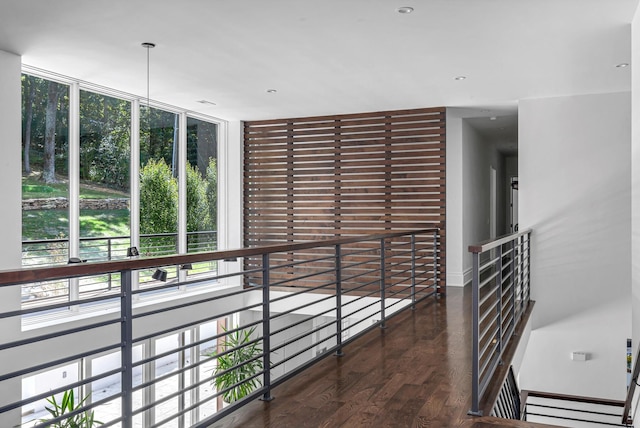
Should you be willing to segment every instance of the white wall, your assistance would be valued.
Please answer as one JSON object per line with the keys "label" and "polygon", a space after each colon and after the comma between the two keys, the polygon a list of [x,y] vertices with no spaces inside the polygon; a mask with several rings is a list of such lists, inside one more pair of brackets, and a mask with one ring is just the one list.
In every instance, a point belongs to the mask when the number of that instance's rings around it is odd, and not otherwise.
{"label": "white wall", "polygon": [[[499,185],[502,180],[504,165],[495,146],[481,137],[475,129],[470,126],[464,117],[472,117],[478,113],[472,109],[447,108],[447,158],[446,162],[447,190],[446,208],[447,212],[447,286],[463,286],[470,281],[472,261],[468,246],[490,238],[489,216],[490,168],[492,165],[497,171]],[[498,229],[504,222],[504,217],[501,212],[497,217]],[[497,196],[498,205],[505,204],[503,195],[500,191]]]}
{"label": "white wall", "polygon": [[447,108],[446,113],[446,187],[446,282],[447,286],[464,286],[463,252],[465,251],[463,241],[463,161],[462,117],[460,110],[453,108]]}
{"label": "white wall", "polygon": [[[630,93],[617,93],[525,100],[519,104],[519,185],[521,230],[533,227],[531,263],[532,298],[537,301],[531,336],[520,376],[521,388],[623,400],[626,392],[626,370],[625,363],[626,341],[631,333],[631,226]],[[573,350],[590,353],[591,359],[585,363],[571,362],[570,355]]]}
{"label": "white wall", "polygon": [[[0,271],[20,267],[21,259],[21,146],[21,60],[20,56],[0,51],[0,127],[2,139],[0,145],[2,155],[0,159],[0,173],[2,209],[0,209],[0,243]],[[20,309],[20,291],[16,286],[9,289],[0,289],[0,311]],[[3,319],[0,330],[0,343],[4,343],[11,337],[15,337],[20,328],[19,319]],[[9,387],[0,389],[0,402],[4,403],[11,402],[21,395],[15,393],[20,391],[20,380],[3,384]],[[20,423],[20,409],[2,415],[2,426],[13,426]]]}
{"label": "white wall", "polygon": [[463,121],[463,243],[464,247],[463,262],[466,276],[465,280],[469,280],[469,273],[472,266],[472,257],[468,250],[468,246],[490,238],[490,166],[499,169],[496,164],[492,163],[491,148],[466,121]]}
{"label": "white wall", "polygon": [[[0,270],[19,268],[21,264],[21,194],[21,79],[21,60],[19,56],[0,51],[0,107],[0,129],[2,130],[0,144],[2,155],[0,159],[0,174],[2,206],[0,213],[0,222],[3,226],[0,230]],[[6,290],[2,290],[2,297],[0,301],[0,309],[19,308],[20,295],[5,296]],[[3,328],[0,332],[0,340],[5,338]],[[6,304],[12,305],[7,308]]]}
{"label": "white wall", "polygon": [[[243,198],[243,147],[242,122],[238,121],[226,122],[225,131],[227,137],[222,139],[219,149],[219,184],[218,211],[219,215],[218,240],[218,250],[238,249],[243,247],[243,218],[242,214]],[[219,262],[219,271],[220,275],[242,271],[242,260],[233,261]],[[227,285],[239,285],[240,277],[221,280]]]}

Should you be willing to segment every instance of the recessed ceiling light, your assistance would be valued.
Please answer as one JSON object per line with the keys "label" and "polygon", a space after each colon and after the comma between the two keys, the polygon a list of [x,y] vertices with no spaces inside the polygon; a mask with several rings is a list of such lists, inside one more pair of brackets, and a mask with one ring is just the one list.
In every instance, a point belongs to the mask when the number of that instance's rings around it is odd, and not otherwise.
{"label": "recessed ceiling light", "polygon": [[408,14],[413,12],[414,10],[414,8],[404,6],[406,7],[399,7],[397,10],[398,13],[404,14]]}
{"label": "recessed ceiling light", "polygon": [[627,63],[620,63],[615,66],[618,68],[625,68],[629,66],[629,64]]}
{"label": "recessed ceiling light", "polygon": [[267,89],[266,92],[269,93],[277,93],[277,90],[275,89]]}
{"label": "recessed ceiling light", "polygon": [[204,100],[199,100],[196,102],[203,104],[216,105],[216,103],[206,100],[202,99]]}
{"label": "recessed ceiling light", "polygon": [[489,118],[492,122],[493,121],[497,120],[497,117],[496,116],[492,116]]}
{"label": "recessed ceiling light", "polygon": [[461,81],[466,79],[466,76],[458,76],[454,78],[454,80]]}

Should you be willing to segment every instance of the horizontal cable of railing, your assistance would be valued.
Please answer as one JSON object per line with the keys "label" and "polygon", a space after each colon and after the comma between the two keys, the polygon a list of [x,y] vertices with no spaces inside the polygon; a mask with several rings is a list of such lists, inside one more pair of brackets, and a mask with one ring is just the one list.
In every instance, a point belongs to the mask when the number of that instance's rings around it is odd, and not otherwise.
{"label": "horizontal cable of railing", "polygon": [[567,421],[585,423],[590,426],[599,425],[628,427],[629,425],[621,421],[625,401],[578,396],[537,391],[523,390],[521,396],[523,410],[521,419],[533,422]]}
{"label": "horizontal cable of railing", "polygon": [[[22,258],[24,266],[47,266],[68,263],[69,238],[54,238],[52,239],[24,240],[22,244]],[[126,235],[113,236],[79,237],[79,243],[80,254],[90,260],[112,260],[123,259],[127,257],[127,250],[130,246],[130,236]],[[139,250],[146,255],[153,256],[159,253],[172,254],[177,252],[177,242],[178,234],[174,232],[167,233],[141,234],[140,239],[144,247]],[[216,249],[217,231],[196,231],[187,233],[187,244],[188,252],[204,251],[205,250],[212,251]],[[172,244],[167,244],[168,240]]]}
{"label": "horizontal cable of railing", "polygon": [[[110,274],[118,285],[108,292],[64,296],[67,300],[48,300],[37,306],[21,307],[19,300],[0,309],[0,318],[9,326],[0,345],[0,360],[8,362],[0,373],[0,390],[23,390],[22,395],[0,398],[0,419],[18,416],[11,425],[42,426],[93,411],[104,426],[157,426],[166,423],[188,426],[207,426],[255,398],[271,399],[271,389],[330,354],[342,355],[344,346],[402,311],[414,307],[418,301],[438,294],[437,266],[439,254],[437,229],[421,230],[233,250],[154,257],[133,257],[118,261],[92,262],[0,272],[0,294],[16,297],[16,290],[37,283],[84,281]],[[203,276],[185,277],[177,267],[204,262],[240,261],[248,256],[257,256],[262,262],[248,267],[241,263],[225,264],[223,269]],[[53,418],[44,409],[46,402],[72,389],[76,394],[76,407],[64,417]],[[174,272],[163,279],[150,278],[154,269]],[[259,274],[260,281],[244,287],[245,276]],[[287,254],[303,253],[294,263],[287,263]],[[270,277],[273,272],[287,272],[288,279]]]}
{"label": "horizontal cable of railing", "polygon": [[469,415],[481,415],[480,402],[492,381],[498,367],[503,363],[502,358],[506,347],[513,336],[516,328],[528,306],[530,298],[529,263],[531,229],[502,237],[469,246],[469,250],[472,254],[472,404]]}
{"label": "horizontal cable of railing", "polygon": [[[78,283],[63,282],[51,283],[35,283],[31,286],[23,288],[22,299],[25,306],[32,306],[52,301],[70,300],[74,294],[89,295],[111,292],[121,286],[112,273],[85,279]],[[55,239],[29,240],[22,242],[22,266],[32,268],[67,264],[70,260],[68,238],[57,238]],[[130,236],[106,236],[104,237],[80,237],[79,242],[79,260],[92,262],[101,261],[122,260],[127,258],[130,247]],[[160,233],[158,234],[144,234],[140,236],[140,247],[138,251],[144,256],[155,256],[177,254],[178,233]],[[197,231],[187,233],[187,253],[213,251],[217,249],[217,231]],[[218,262],[201,262],[190,267],[186,272],[187,277],[215,271]]]}

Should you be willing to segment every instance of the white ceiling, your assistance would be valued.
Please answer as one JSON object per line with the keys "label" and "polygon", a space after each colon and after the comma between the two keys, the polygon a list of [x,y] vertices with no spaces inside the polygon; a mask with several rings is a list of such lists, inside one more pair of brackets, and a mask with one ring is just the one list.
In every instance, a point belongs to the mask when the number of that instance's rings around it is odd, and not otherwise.
{"label": "white ceiling", "polygon": [[[220,118],[247,120],[438,106],[479,107],[489,116],[506,111],[512,117],[519,98],[631,90],[629,68],[615,68],[616,63],[630,62],[630,24],[639,0],[214,0],[55,0],[0,0],[0,49],[22,55],[25,64],[146,97],[146,50],[140,46],[143,41],[158,44],[150,53],[150,98]],[[409,5],[415,9],[412,14],[398,14],[396,8]],[[202,99],[214,102],[216,106],[199,104]],[[457,82],[454,78],[462,75],[468,78]],[[278,93],[268,94],[266,89],[277,89]]]}

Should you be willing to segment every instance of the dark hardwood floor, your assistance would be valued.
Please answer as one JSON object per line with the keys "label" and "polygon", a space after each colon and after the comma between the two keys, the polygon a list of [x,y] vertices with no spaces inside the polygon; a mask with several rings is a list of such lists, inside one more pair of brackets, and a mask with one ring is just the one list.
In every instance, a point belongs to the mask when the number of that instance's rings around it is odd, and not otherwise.
{"label": "dark hardwood floor", "polygon": [[272,390],[275,399],[270,402],[255,401],[211,426],[216,428],[239,427],[377,427],[454,427],[477,428],[514,427],[540,427],[545,425],[486,417],[468,417],[471,393],[470,289],[448,289],[446,298],[431,298],[419,304],[415,311],[408,310],[388,320],[386,329],[372,331],[345,347],[343,358],[329,356],[306,371]]}

